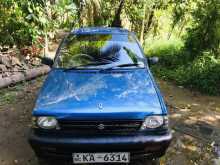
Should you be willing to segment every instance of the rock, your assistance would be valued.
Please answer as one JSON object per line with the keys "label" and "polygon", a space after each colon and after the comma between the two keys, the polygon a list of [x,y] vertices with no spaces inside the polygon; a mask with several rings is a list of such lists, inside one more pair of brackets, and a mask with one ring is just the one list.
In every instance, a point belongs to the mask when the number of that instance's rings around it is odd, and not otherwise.
{"label": "rock", "polygon": [[7,56],[0,56],[0,64],[3,64],[7,67],[11,67],[10,58]]}

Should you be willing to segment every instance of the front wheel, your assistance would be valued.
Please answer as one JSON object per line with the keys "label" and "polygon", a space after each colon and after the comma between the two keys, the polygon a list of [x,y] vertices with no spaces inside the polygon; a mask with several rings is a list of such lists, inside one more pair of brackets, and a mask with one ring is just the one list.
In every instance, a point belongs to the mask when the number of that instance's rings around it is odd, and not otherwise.
{"label": "front wheel", "polygon": [[146,160],[144,161],[144,165],[160,165],[160,160],[158,159],[154,159],[152,160]]}
{"label": "front wheel", "polygon": [[39,158],[38,156],[38,165],[70,165],[70,162],[63,160],[51,159]]}
{"label": "front wheel", "polygon": [[38,164],[41,165],[50,165],[50,162],[47,160],[43,158],[39,158],[38,156]]}
{"label": "front wheel", "polygon": [[143,160],[137,161],[131,164],[132,165],[160,165],[160,160],[158,159],[146,159],[148,160]]}

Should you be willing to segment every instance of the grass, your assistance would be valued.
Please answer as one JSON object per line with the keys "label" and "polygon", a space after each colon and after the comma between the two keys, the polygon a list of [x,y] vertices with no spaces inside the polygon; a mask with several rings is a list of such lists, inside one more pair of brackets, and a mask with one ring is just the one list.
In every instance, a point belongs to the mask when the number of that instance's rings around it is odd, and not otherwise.
{"label": "grass", "polygon": [[11,104],[16,102],[16,98],[18,97],[20,93],[24,92],[24,91],[28,86],[32,86],[36,81],[40,83],[41,82],[42,82],[45,77],[46,76],[43,76],[39,77],[30,81],[26,81],[16,84],[12,86],[7,87],[2,89],[0,89],[0,106],[7,104]]}
{"label": "grass", "polygon": [[19,91],[23,90],[23,89],[25,85],[25,83],[21,83],[14,86],[5,88],[4,88],[0,90],[0,105],[9,104],[15,102],[17,96]]}

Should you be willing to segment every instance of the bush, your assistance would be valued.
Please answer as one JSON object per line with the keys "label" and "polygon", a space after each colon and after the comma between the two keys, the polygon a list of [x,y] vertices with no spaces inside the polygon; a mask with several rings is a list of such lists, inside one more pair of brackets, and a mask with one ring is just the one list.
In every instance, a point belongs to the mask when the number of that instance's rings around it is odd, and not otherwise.
{"label": "bush", "polygon": [[173,80],[179,85],[187,86],[191,88],[194,88],[204,93],[207,93],[213,95],[220,95],[220,59],[216,59],[216,55],[211,52],[204,52],[200,54],[193,60],[192,59],[189,53],[188,53],[182,49],[182,44],[177,42],[160,42],[158,41],[147,48],[146,47],[146,52],[152,56],[156,56],[160,57],[159,65],[152,66],[153,72],[158,76],[164,79]]}
{"label": "bush", "polygon": [[160,61],[160,65],[164,66],[171,69],[174,68],[175,68],[179,65],[180,65],[184,62],[183,60],[179,60],[179,58],[183,58],[181,53],[182,51],[183,43],[179,40],[160,40],[150,43],[150,42],[146,44],[145,49],[147,56],[155,56],[159,57]]}
{"label": "bush", "polygon": [[186,68],[185,72],[186,82],[184,82],[184,83],[200,90],[200,91],[214,95],[220,95],[220,60],[215,59],[215,55],[209,52],[205,52],[199,57],[195,60],[194,60],[192,64]]}

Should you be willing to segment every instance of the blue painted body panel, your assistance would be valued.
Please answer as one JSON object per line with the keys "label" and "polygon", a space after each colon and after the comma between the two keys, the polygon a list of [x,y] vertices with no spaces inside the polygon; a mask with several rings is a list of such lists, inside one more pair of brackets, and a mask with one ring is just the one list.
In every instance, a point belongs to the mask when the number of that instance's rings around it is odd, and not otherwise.
{"label": "blue painted body panel", "polygon": [[100,27],[87,27],[89,28],[84,27],[86,28],[82,28],[75,30],[74,30],[70,33],[77,34],[124,34],[133,33],[125,29],[121,28]]}
{"label": "blue painted body panel", "polygon": [[[162,108],[157,91],[147,70],[143,69],[117,70],[102,72],[101,73],[97,70],[90,71],[80,70],[65,72],[61,69],[53,69],[49,74],[39,94],[33,114],[36,116],[55,116],[59,119],[86,119],[90,120],[101,119],[143,119],[147,116],[153,114],[164,115],[167,113],[166,109]],[[100,109],[99,104],[102,104],[102,109]]]}

